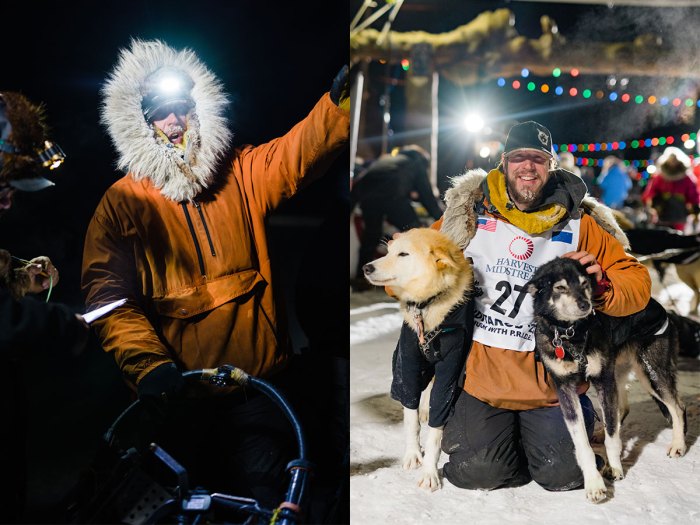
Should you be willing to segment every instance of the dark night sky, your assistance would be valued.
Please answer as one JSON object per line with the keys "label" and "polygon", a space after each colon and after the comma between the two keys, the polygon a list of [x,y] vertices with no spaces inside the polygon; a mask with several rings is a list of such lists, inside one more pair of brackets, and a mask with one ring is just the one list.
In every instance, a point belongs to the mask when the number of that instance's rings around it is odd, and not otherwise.
{"label": "dark night sky", "polygon": [[[84,310],[79,285],[83,241],[88,222],[104,190],[122,175],[114,169],[115,153],[98,116],[99,94],[102,82],[115,63],[119,49],[129,45],[130,38],[161,39],[175,48],[190,47],[221,80],[233,100],[228,112],[235,145],[258,144],[283,134],[310,111],[348,58],[348,5],[336,1],[276,2],[257,0],[215,1],[146,1],[110,2],[5,2],[0,15],[4,29],[19,35],[4,41],[0,74],[0,90],[20,91],[33,101],[45,104],[52,139],[62,146],[68,158],[62,167],[49,175],[57,185],[37,193],[17,193],[12,210],[0,219],[0,246],[22,258],[48,254],[61,272],[61,281],[50,297],[79,311]],[[51,354],[51,349],[19,364],[17,381],[25,387],[27,445],[31,451],[29,469],[29,519],[50,520],[52,508],[77,479],[78,472],[90,461],[100,436],[130,400],[113,362],[92,339],[92,344],[77,360]],[[340,157],[325,176],[279,209],[271,222],[271,251],[286,301],[310,339],[323,338],[328,354],[347,356],[348,252],[348,155]],[[307,263],[327,252],[326,272]]]}

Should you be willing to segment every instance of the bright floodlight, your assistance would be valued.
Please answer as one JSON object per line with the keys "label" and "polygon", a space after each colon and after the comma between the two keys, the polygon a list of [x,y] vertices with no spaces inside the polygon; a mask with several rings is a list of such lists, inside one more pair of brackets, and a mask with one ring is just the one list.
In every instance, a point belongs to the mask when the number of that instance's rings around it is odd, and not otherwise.
{"label": "bright floodlight", "polygon": [[684,147],[689,150],[693,149],[694,148],[696,143],[695,142],[693,139],[689,139],[684,142]]}
{"label": "bright floodlight", "polygon": [[657,169],[655,165],[651,164],[647,167],[647,172],[651,175],[655,173],[656,173]]}
{"label": "bright floodlight", "polygon": [[489,157],[491,153],[491,150],[489,146],[482,146],[479,152],[480,157],[484,159]]}
{"label": "bright floodlight", "polygon": [[468,132],[475,133],[481,130],[484,126],[484,120],[478,115],[473,113],[468,115],[464,119],[464,126]]}

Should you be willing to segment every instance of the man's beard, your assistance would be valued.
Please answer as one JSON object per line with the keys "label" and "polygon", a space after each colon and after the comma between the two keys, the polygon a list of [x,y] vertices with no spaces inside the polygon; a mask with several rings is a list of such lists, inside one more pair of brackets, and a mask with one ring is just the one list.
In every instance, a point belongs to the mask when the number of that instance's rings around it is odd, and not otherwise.
{"label": "man's beard", "polygon": [[528,207],[535,204],[540,200],[541,192],[536,192],[531,189],[527,189],[520,191],[515,187],[515,182],[508,178],[506,178],[506,186],[508,194],[512,200],[517,200],[521,204],[525,203],[529,205]]}

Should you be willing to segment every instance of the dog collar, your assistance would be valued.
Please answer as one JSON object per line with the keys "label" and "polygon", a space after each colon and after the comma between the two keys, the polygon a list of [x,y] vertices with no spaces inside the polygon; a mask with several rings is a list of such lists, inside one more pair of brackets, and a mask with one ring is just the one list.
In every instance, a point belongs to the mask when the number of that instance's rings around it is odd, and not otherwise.
{"label": "dog collar", "polygon": [[[575,335],[575,326],[582,323],[578,321],[576,323],[565,328],[561,328],[564,330],[560,333],[559,328],[555,324],[553,327],[554,334],[551,343],[554,348],[555,355],[557,359],[562,360],[566,355],[566,351],[564,345],[564,340],[570,341]],[[588,330],[584,330],[583,334],[582,351],[578,352],[572,351],[575,346],[571,345],[569,347],[569,353],[573,359],[579,363],[579,365],[584,366],[587,364],[587,360],[584,350],[588,334]]]}
{"label": "dog collar", "polygon": [[446,292],[441,292],[420,303],[409,301],[405,302],[407,307],[412,313],[413,319],[416,325],[420,348],[425,352],[428,347],[430,342],[442,331],[438,328],[434,329],[426,335],[424,331],[424,324],[422,310],[437,299]]}
{"label": "dog collar", "polygon": [[422,310],[437,299],[446,292],[441,292],[429,298],[424,301],[419,303],[411,301],[406,302],[407,307],[417,310]]}

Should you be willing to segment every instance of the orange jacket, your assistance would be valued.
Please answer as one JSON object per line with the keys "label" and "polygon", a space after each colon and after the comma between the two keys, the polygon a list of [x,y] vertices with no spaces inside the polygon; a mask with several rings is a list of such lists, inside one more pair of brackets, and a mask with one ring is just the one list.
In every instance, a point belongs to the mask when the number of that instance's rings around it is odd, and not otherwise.
{"label": "orange jacket", "polygon": [[161,364],[175,362],[181,369],[188,370],[232,364],[253,375],[267,377],[286,365],[286,336],[278,328],[279,314],[273,295],[271,269],[264,222],[268,213],[306,184],[322,175],[347,144],[349,132],[349,114],[335,105],[326,93],[308,116],[285,135],[257,147],[246,146],[236,151],[228,173],[215,192],[201,194],[193,203],[182,204],[164,198],[148,179],[137,182],[128,174],[110,187],[101,200],[88,227],[83,254],[82,288],[90,308],[124,297],[128,298],[127,304],[93,323],[104,350],[113,354],[119,367],[132,382],[138,383],[144,375]]}
{"label": "orange jacket", "polygon": [[[558,397],[541,361],[535,360],[535,352],[522,352],[497,348],[473,341],[466,365],[466,380],[463,389],[474,397],[495,407],[513,410],[522,410],[558,405]],[[631,315],[642,310],[651,298],[651,281],[647,268],[625,252],[620,243],[595,222],[591,215],[582,214],[578,251],[584,250],[594,255],[601,265],[612,285],[610,289],[598,298],[597,309],[613,316]],[[586,392],[588,383],[580,387],[580,392]],[[432,226],[439,228],[442,221],[438,221]]]}

